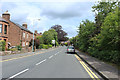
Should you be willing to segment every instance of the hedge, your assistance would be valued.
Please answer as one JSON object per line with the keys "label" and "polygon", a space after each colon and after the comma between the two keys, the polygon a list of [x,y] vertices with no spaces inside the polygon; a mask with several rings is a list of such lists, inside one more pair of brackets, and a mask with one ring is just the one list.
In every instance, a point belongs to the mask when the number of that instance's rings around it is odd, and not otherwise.
{"label": "hedge", "polygon": [[5,51],[6,45],[5,41],[4,40],[0,40],[0,51]]}

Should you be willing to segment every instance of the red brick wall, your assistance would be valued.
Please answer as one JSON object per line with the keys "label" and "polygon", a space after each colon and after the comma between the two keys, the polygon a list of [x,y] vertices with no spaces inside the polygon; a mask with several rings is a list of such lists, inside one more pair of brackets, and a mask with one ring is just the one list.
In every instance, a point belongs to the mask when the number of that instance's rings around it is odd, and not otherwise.
{"label": "red brick wall", "polygon": [[8,42],[12,43],[11,44],[11,46],[21,45],[20,44],[20,35],[21,37],[20,31],[21,29],[13,23],[10,21],[8,21],[10,25],[9,30],[9,36],[8,34],[9,38],[8,36]]}

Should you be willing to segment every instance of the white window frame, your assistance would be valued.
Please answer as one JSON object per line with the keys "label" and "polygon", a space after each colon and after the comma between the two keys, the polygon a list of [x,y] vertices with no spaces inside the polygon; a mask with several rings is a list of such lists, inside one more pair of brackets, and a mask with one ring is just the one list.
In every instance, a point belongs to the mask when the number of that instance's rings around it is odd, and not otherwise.
{"label": "white window frame", "polygon": [[22,46],[25,46],[25,42],[22,42]]}
{"label": "white window frame", "polygon": [[23,38],[25,38],[25,32],[23,32]]}
{"label": "white window frame", "polygon": [[2,28],[3,24],[0,24],[0,33],[2,33]]}
{"label": "white window frame", "polygon": [[29,35],[27,33],[27,38],[29,38]]}

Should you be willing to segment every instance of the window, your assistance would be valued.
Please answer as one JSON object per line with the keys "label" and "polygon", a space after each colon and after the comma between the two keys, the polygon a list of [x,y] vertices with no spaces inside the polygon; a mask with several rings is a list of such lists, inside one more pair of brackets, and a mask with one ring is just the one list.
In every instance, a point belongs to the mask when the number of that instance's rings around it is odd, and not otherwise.
{"label": "window", "polygon": [[26,45],[29,45],[29,42],[27,42]]}
{"label": "window", "polygon": [[2,24],[0,24],[0,33],[2,33]]}
{"label": "window", "polygon": [[27,39],[29,37],[27,33]]}
{"label": "window", "polygon": [[25,32],[23,32],[23,36],[25,39]]}
{"label": "window", "polygon": [[4,25],[4,34],[7,34],[7,25]]}
{"label": "window", "polygon": [[24,43],[23,41],[22,46],[25,46],[25,42]]}

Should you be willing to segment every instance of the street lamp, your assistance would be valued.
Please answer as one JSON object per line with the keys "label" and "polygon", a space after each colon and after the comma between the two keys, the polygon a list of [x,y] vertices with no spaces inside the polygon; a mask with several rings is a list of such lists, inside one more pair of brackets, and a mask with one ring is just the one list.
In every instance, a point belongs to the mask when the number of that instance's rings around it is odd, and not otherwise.
{"label": "street lamp", "polygon": [[[33,40],[32,51],[35,52],[34,49],[34,30],[33,32]],[[35,20],[40,21],[42,19],[33,19],[32,22],[32,26],[34,26],[34,22]]]}

